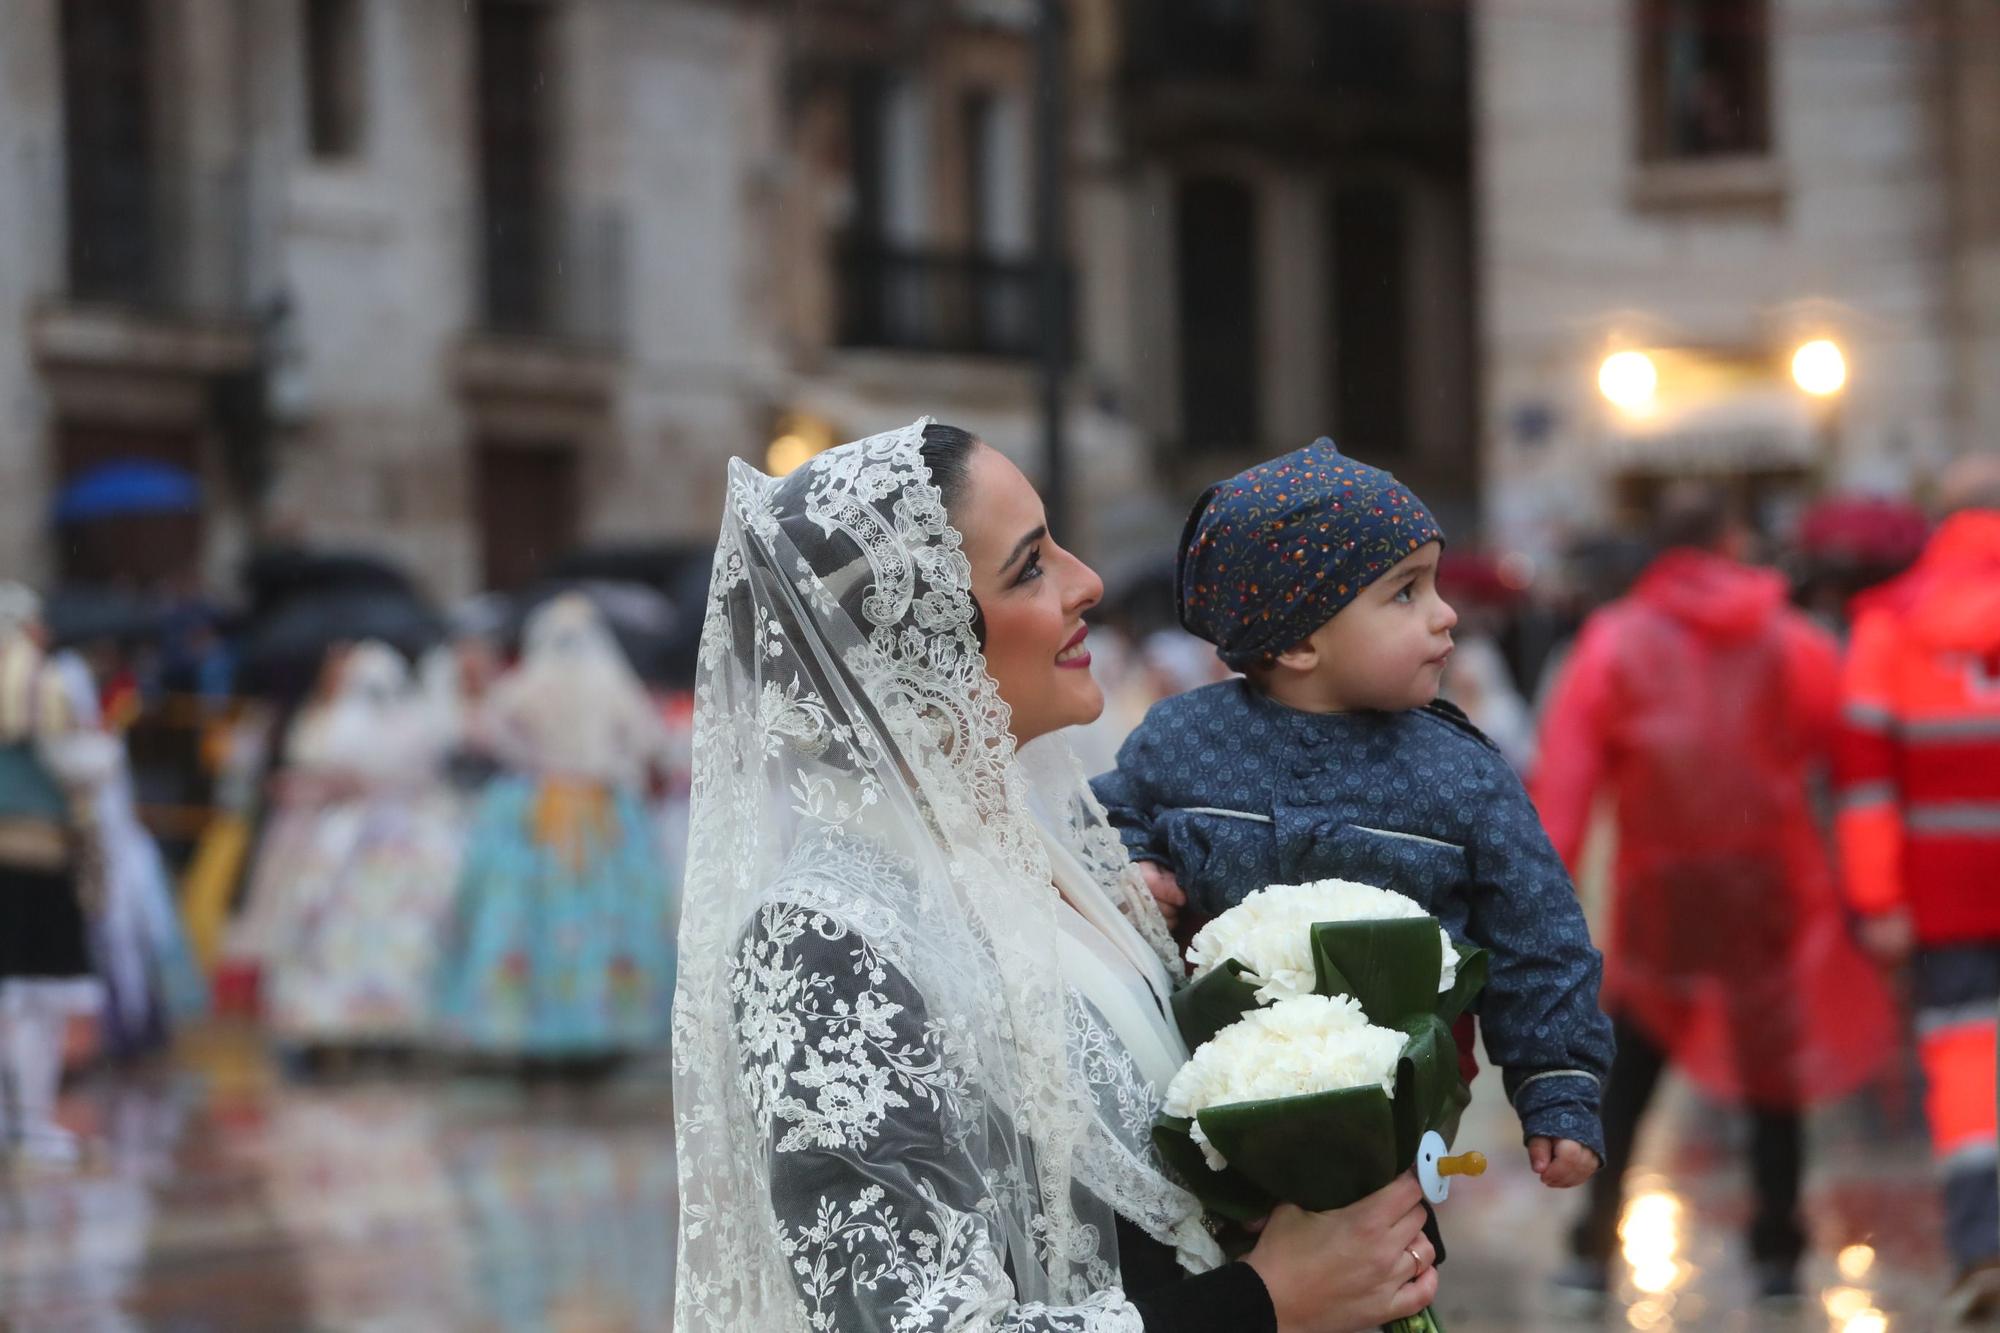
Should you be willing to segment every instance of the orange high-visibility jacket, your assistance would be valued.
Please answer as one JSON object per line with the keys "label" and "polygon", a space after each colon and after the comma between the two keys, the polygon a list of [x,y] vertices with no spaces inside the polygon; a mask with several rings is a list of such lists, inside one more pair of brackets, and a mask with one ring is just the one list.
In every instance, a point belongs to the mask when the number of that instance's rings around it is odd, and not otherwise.
{"label": "orange high-visibility jacket", "polygon": [[2000,941],[2000,510],[1961,513],[1941,527],[1912,571],[1857,600],[1855,625],[1844,673],[1838,832],[1844,890],[1852,907],[1867,915],[1905,908],[1913,914],[1919,941],[1927,945]]}

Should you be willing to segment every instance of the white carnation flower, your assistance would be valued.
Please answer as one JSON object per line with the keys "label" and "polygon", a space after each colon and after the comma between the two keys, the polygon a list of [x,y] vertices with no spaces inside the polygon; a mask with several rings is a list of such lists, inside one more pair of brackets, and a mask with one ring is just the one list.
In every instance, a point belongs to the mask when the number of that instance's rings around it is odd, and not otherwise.
{"label": "white carnation flower", "polygon": [[[1196,981],[1232,957],[1248,971],[1261,1003],[1312,993],[1316,975],[1311,949],[1310,926],[1324,922],[1422,918],[1430,916],[1414,900],[1392,891],[1352,881],[1327,879],[1296,885],[1273,885],[1252,892],[1241,902],[1212,920],[1194,938],[1187,953]],[[1455,983],[1460,959],[1447,933],[1440,928],[1442,963],[1438,992],[1447,992]]]}
{"label": "white carnation flower", "polygon": [[1402,1032],[1369,1025],[1355,999],[1306,994],[1252,1010],[1199,1047],[1169,1084],[1162,1107],[1167,1115],[1193,1120],[1190,1135],[1213,1170],[1222,1171],[1228,1163],[1206,1138],[1196,1117],[1203,1110],[1225,1105],[1375,1085],[1393,1097],[1397,1063],[1408,1038]]}

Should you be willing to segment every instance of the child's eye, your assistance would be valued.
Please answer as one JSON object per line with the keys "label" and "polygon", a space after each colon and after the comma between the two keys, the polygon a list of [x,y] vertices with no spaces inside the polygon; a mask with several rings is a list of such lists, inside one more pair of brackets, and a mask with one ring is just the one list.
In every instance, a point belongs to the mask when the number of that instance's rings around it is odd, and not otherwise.
{"label": "child's eye", "polygon": [[1414,582],[1401,587],[1394,596],[1393,600],[1399,603],[1407,604],[1414,601]]}

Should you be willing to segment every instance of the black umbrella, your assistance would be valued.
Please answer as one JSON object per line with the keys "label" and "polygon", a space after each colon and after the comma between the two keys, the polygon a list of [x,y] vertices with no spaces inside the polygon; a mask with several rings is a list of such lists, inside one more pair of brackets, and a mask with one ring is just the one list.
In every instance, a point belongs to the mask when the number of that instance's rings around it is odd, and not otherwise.
{"label": "black umbrella", "polygon": [[705,577],[713,556],[713,544],[677,543],[607,543],[577,548],[554,560],[544,572],[546,581],[569,583],[584,581],[646,584],[678,601],[690,566],[697,566]]}
{"label": "black umbrella", "polygon": [[125,586],[96,584],[73,584],[59,587],[44,600],[43,620],[56,647],[72,647],[97,641],[147,639],[157,636],[165,626],[165,613],[158,603]]}
{"label": "black umbrella", "polygon": [[241,574],[256,615],[267,612],[295,598],[347,591],[377,590],[415,597],[414,584],[409,575],[390,560],[365,552],[346,550],[317,550],[300,547],[267,548],[247,559]]}
{"label": "black umbrella", "polygon": [[413,659],[443,639],[445,628],[440,616],[409,592],[380,587],[358,587],[294,596],[272,612],[252,618],[239,645],[239,657],[245,688],[260,693],[296,698],[309,690],[328,651],[338,645],[370,640],[382,641]]}

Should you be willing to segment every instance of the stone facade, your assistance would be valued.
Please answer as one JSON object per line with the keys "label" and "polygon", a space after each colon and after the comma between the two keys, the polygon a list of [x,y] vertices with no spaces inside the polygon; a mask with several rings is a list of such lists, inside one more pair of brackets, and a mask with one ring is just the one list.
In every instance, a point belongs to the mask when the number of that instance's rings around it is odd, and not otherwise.
{"label": "stone facade", "polygon": [[[1645,0],[1490,0],[1474,7],[1479,139],[1486,514],[1495,536],[1519,549],[1545,553],[1571,531],[1635,514],[1648,476],[1708,470],[1740,478],[1775,513],[1820,489],[1918,490],[1946,456],[1992,434],[1992,312],[1990,246],[1968,249],[1990,222],[1990,183],[1960,190],[1985,175],[2000,84],[1989,7],[1873,0],[1768,0],[1768,150],[1671,160],[1645,155],[1645,21],[1662,22]],[[1693,426],[1628,421],[1598,394],[1599,362],[1619,348],[1663,349],[1712,373]],[[1848,384],[1833,400],[1809,403],[1790,382],[1788,359],[1800,339],[1831,337],[1846,351]],[[1683,409],[1662,381],[1663,413]]]}
{"label": "stone facade", "polygon": [[[306,85],[311,0],[128,0],[145,32],[152,174],[191,206],[173,215],[174,271],[214,268],[215,301],[99,299],[73,288],[59,0],[0,0],[0,574],[50,580],[62,564],[44,521],[78,421],[124,430],[166,430],[206,484],[198,576],[226,589],[235,561],[257,532],[395,556],[447,598],[480,588],[499,548],[508,482],[486,478],[488,461],[532,453],[573,493],[573,522],[549,525],[530,514],[520,542],[701,542],[714,530],[727,458],[760,461],[781,417],[806,414],[840,439],[899,424],[927,411],[982,432],[1034,469],[1040,429],[1031,359],[853,345],[838,335],[832,258],[852,195],[842,109],[812,82],[846,31],[874,41],[891,6],[826,6],[828,18],[808,25],[781,7],[666,0],[544,0],[542,78],[521,97],[545,102],[540,166],[559,287],[542,328],[496,328],[480,251],[495,222],[483,209],[479,5],[349,0],[357,123],[350,150],[329,157],[313,150]],[[934,150],[914,166],[938,206],[925,211],[917,243],[965,250],[971,225],[949,130],[964,90],[989,89],[1020,116],[1032,104],[1026,19],[1009,6],[905,7],[900,31]],[[1081,509],[1143,477],[1135,438],[1079,389],[1069,428]],[[220,379],[268,367],[269,421],[242,452],[214,396]],[[1122,244],[1088,203],[1076,211],[1082,245]],[[498,551],[518,571],[557,551]],[[1093,321],[1078,367],[1093,364]]]}

